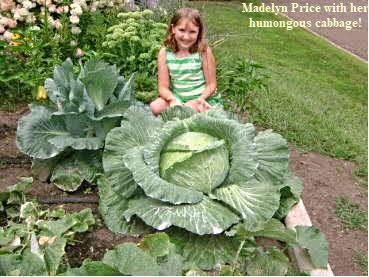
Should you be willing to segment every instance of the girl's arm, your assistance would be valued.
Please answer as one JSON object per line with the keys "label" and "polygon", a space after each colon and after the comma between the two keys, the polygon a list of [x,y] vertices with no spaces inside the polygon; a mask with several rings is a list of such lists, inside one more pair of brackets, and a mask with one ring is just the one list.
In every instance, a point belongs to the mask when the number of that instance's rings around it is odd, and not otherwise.
{"label": "girl's arm", "polygon": [[157,66],[158,64],[158,88],[160,97],[167,101],[168,102],[172,102],[176,100],[172,93],[169,89],[170,81],[169,72],[168,68],[166,64],[166,55],[165,48],[161,48],[158,55]]}
{"label": "girl's arm", "polygon": [[202,96],[199,98],[204,100],[211,96],[215,91],[217,87],[216,78],[216,64],[214,56],[210,47],[209,46],[204,54],[203,53],[202,60],[203,70],[206,83],[205,89],[202,93]]}

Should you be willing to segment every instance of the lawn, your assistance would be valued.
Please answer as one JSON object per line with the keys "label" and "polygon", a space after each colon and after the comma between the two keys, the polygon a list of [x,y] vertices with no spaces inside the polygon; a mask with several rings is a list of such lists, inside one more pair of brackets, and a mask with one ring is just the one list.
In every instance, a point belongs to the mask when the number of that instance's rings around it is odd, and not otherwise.
{"label": "lawn", "polygon": [[[196,7],[200,9],[205,17],[209,35],[220,35],[229,34],[228,38],[223,44],[213,49],[218,63],[229,63],[242,59],[251,59],[263,65],[270,76],[268,83],[269,90],[255,92],[248,98],[248,120],[264,128],[271,128],[282,134],[290,142],[305,151],[316,151],[340,159],[351,160],[357,163],[359,167],[356,174],[367,176],[367,78],[368,74],[367,64],[334,47],[322,39],[301,28],[296,28],[290,31],[282,28],[248,28],[249,13],[241,13],[242,8],[240,3],[214,3],[208,2],[206,5],[195,3]],[[252,13],[254,20],[283,20],[283,17],[272,14],[258,14]]]}

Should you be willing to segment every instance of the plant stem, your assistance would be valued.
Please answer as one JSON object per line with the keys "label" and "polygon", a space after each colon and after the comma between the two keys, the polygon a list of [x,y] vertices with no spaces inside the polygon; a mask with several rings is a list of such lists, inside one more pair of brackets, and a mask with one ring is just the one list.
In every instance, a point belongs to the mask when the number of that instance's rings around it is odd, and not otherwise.
{"label": "plant stem", "polygon": [[240,244],[240,245],[237,251],[236,256],[233,262],[232,276],[233,275],[234,275],[236,264],[237,261],[239,257],[241,251],[246,241],[247,240],[243,240]]}

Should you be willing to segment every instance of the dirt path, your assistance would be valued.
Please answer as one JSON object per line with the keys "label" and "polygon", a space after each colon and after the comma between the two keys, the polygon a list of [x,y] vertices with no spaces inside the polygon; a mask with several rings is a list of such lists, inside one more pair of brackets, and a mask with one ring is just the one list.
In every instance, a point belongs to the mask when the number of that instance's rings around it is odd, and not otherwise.
{"label": "dirt path", "polygon": [[[269,4],[273,3],[276,5],[287,6],[288,8],[287,16],[295,20],[312,20],[312,27],[308,29],[324,37],[330,41],[367,61],[368,59],[368,15],[365,11],[355,13],[350,11],[350,5],[361,6],[369,5],[367,0],[347,0],[343,1],[339,0],[307,0],[303,1],[295,0],[261,0],[262,3]],[[361,27],[350,30],[347,30],[343,28],[319,28],[315,26],[315,22],[325,20],[328,18],[335,18],[340,21],[353,21],[361,18]],[[321,12],[301,12],[297,10],[295,12],[291,12],[292,3],[296,3],[302,6],[307,4],[311,6],[321,6]],[[326,12],[323,7],[325,5],[338,4],[343,3],[347,8],[347,12]]]}
{"label": "dirt path", "polygon": [[[353,261],[354,251],[361,250],[367,252],[367,233],[363,231],[354,231],[346,230],[335,214],[335,199],[339,196],[345,196],[367,210],[367,189],[359,185],[353,174],[355,167],[354,163],[334,159],[315,153],[302,153],[291,147],[290,169],[293,173],[303,179],[305,188],[302,197],[313,224],[321,230],[327,238],[329,243],[329,262],[335,275],[363,275]],[[0,191],[4,191],[7,186],[14,184],[17,176],[30,176],[30,160],[19,152],[15,144],[15,139],[17,120],[27,112],[26,106],[13,113],[0,111]],[[101,226],[92,232],[78,239],[79,243],[67,249],[68,260],[74,266],[79,266],[83,258],[101,259],[106,249],[110,249],[119,243],[138,239],[116,235],[109,231],[106,227]],[[63,192],[51,184],[36,180],[30,194],[35,197],[48,195],[54,196],[63,195]],[[71,212],[90,207],[96,216],[99,216],[97,204],[64,204],[64,208]],[[14,161],[8,164],[7,161]]]}

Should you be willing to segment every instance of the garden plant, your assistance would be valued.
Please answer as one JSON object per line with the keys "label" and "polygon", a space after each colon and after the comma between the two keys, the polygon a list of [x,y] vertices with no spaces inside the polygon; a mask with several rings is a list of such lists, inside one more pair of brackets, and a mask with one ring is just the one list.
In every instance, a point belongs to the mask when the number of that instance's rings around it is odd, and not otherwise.
{"label": "garden plant", "polygon": [[[23,192],[32,186],[32,179],[21,178],[19,183],[0,194],[0,210],[5,216],[7,222],[0,227],[0,274],[5,275],[205,275],[216,273],[222,275],[288,275],[294,270],[287,255],[288,248],[298,247],[307,253],[315,268],[326,268],[328,263],[328,244],[323,234],[316,227],[298,226],[291,230],[284,225],[283,220],[294,205],[300,201],[304,183],[288,169],[290,154],[287,140],[272,130],[258,131],[252,123],[241,123],[236,115],[218,106],[204,113],[197,113],[188,107],[180,106],[170,108],[155,118],[146,103],[156,97],[156,58],[164,37],[170,10],[157,6],[152,10],[133,10],[128,1],[48,0],[7,0],[0,4],[0,63],[0,88],[35,95],[35,101],[29,105],[30,112],[19,119],[15,143],[21,152],[33,158],[32,166],[35,176],[44,175],[49,183],[66,192],[79,192],[84,184],[97,186],[91,188],[99,195],[98,212],[93,215],[90,209],[68,214],[63,208],[47,209]],[[248,101],[256,88],[268,91],[266,80],[269,76],[262,65],[247,58],[222,64],[218,67],[218,89],[226,99],[226,108],[243,114],[253,104]],[[85,259],[79,267],[69,265],[66,256],[66,246],[75,243],[75,234],[88,232],[95,228],[95,218],[100,215],[111,232],[127,238],[142,238],[138,243],[126,242],[107,250],[101,260]],[[267,248],[259,243],[260,237],[278,241],[278,247]],[[150,8],[149,1],[137,1],[139,7]],[[16,88],[10,85],[11,80],[18,80]]]}

